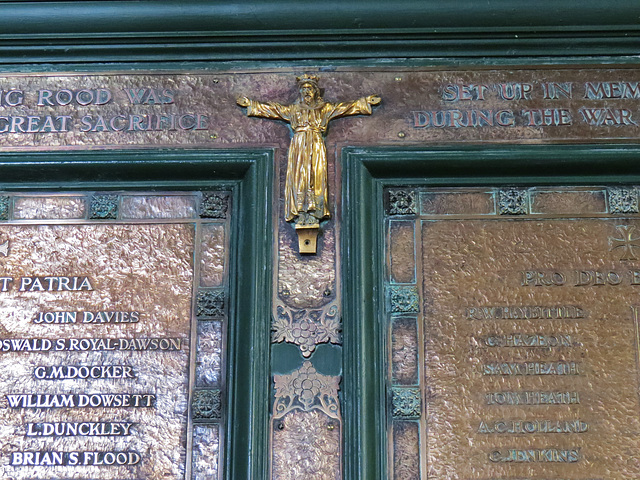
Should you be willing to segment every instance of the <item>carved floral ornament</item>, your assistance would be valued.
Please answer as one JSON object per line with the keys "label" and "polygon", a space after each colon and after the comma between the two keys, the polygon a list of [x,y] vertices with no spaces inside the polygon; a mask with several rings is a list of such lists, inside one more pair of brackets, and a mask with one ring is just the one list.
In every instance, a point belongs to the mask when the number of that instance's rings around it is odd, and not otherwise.
{"label": "carved floral ornament", "polygon": [[272,419],[272,448],[271,479],[276,480],[295,480],[307,478],[318,480],[340,480],[341,476],[341,461],[342,457],[341,440],[341,418],[338,394],[340,376],[328,376],[319,374],[310,362],[306,360],[300,369],[288,375],[274,375],[275,391],[275,400]]}
{"label": "carved floral ornament", "polygon": [[9,196],[2,195],[1,197],[0,195],[0,220],[7,220],[9,219],[10,207],[10,200],[11,200]]}
{"label": "carved floral ornament", "polygon": [[282,305],[277,305],[277,315],[272,324],[272,343],[278,343],[283,341],[296,344],[300,347],[303,356],[309,358],[318,344],[326,343],[341,344],[341,326],[338,307],[335,303],[320,309],[309,309],[295,310]]}
{"label": "carved floral ornament", "polygon": [[328,376],[319,374],[309,361],[305,361],[301,368],[289,375],[274,375],[275,393],[275,400],[273,418],[283,418],[288,413],[295,410],[307,412],[318,410],[335,419],[340,419],[340,414],[338,394],[340,380],[340,376]]}
{"label": "carved floral ornament", "polygon": [[205,317],[214,318],[225,318],[225,295],[223,291],[219,289],[205,289],[203,288],[199,290],[196,305],[196,316],[199,318]]}

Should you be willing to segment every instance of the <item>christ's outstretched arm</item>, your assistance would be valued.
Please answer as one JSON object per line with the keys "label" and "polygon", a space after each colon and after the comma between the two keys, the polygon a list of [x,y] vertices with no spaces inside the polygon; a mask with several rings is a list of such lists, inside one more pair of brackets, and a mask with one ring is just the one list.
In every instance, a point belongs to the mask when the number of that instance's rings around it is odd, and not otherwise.
{"label": "christ's outstretched arm", "polygon": [[237,100],[238,105],[245,107],[247,107],[247,115],[272,119],[281,120],[289,122],[291,109],[290,106],[286,106],[275,102],[260,102],[241,95]]}

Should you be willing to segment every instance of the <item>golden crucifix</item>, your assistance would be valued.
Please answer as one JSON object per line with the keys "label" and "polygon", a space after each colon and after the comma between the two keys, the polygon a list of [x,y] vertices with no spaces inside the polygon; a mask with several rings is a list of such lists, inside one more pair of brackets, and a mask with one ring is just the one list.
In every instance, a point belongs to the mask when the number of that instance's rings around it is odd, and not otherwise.
{"label": "golden crucifix", "polygon": [[373,95],[350,102],[334,103],[326,102],[322,99],[317,75],[305,75],[296,78],[301,98],[295,103],[288,106],[273,102],[260,102],[241,96],[236,100],[239,105],[247,108],[247,115],[286,121],[290,124],[293,134],[288,153],[288,161],[285,185],[285,219],[289,222],[294,222],[299,241],[299,253],[316,253],[316,243],[321,221],[330,217],[328,202],[327,156],[324,138],[330,121],[339,117],[362,114],[370,115],[372,110],[371,106],[379,104],[381,100],[379,96]]}

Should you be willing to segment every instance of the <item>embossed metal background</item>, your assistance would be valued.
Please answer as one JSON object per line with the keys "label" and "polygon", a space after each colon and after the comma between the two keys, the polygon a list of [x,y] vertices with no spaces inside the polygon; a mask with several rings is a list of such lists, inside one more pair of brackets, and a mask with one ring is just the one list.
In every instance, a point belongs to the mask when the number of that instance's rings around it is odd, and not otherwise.
{"label": "embossed metal background", "polygon": [[[468,479],[544,478],[607,479],[634,478],[640,474],[636,453],[640,445],[640,416],[638,354],[638,293],[640,289],[640,229],[636,188],[540,188],[518,189],[439,189],[415,191],[415,211],[398,211],[388,219],[390,244],[388,273],[391,320],[390,382],[392,386],[390,449],[393,478]],[[412,304],[411,286],[395,283],[412,281],[413,264],[417,267],[418,305]],[[414,224],[417,256],[399,240],[412,238]],[[421,374],[416,380],[416,354]]]}

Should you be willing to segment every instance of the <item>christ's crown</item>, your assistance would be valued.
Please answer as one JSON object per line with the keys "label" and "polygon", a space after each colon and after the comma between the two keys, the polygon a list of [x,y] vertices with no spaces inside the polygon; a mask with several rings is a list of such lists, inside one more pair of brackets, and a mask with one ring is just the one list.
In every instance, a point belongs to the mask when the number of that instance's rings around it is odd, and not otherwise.
{"label": "christ's crown", "polygon": [[315,75],[311,74],[305,74],[303,75],[295,78],[299,86],[301,86],[307,83],[313,84],[317,87],[318,87],[319,77]]}

